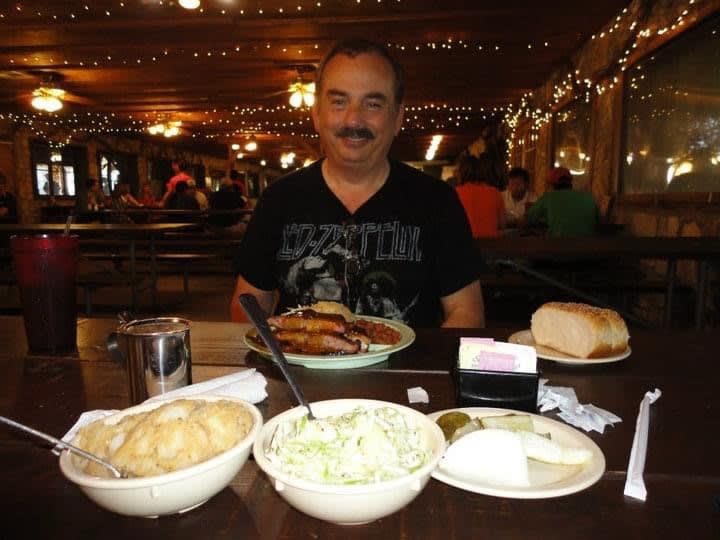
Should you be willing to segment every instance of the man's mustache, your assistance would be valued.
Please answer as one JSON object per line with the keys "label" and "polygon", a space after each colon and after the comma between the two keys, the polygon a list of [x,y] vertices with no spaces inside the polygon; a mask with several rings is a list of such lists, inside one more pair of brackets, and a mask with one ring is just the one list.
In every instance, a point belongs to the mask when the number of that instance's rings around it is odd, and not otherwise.
{"label": "man's mustache", "polygon": [[362,138],[366,139],[371,140],[375,139],[375,135],[367,128],[361,128],[343,127],[336,131],[335,134],[337,137],[344,138]]}

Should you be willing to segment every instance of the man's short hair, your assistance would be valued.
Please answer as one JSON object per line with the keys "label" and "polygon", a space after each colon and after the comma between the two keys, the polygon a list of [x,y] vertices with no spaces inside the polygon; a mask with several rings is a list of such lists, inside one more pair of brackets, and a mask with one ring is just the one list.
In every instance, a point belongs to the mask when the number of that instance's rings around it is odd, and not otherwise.
{"label": "man's short hair", "polygon": [[530,180],[530,176],[528,171],[521,167],[513,167],[508,173],[508,178],[521,178],[525,184],[529,184]]}
{"label": "man's short hair", "polygon": [[176,193],[183,193],[187,191],[188,187],[188,183],[185,181],[180,181],[176,182],[175,189]]}
{"label": "man's short hair", "polygon": [[375,54],[386,60],[391,67],[394,75],[394,96],[396,105],[400,105],[403,101],[405,88],[404,75],[402,67],[385,46],[379,43],[360,38],[354,38],[339,41],[326,53],[319,66],[316,75],[316,83],[318,94],[321,90],[323,74],[326,66],[331,59],[341,54],[354,58],[361,54]]}
{"label": "man's short hair", "polygon": [[556,189],[564,189],[571,188],[573,179],[570,171],[565,167],[555,167],[550,170],[547,181],[551,185]]}
{"label": "man's short hair", "polygon": [[238,171],[234,169],[233,168],[230,172],[230,177],[231,181],[240,180],[240,175]]}

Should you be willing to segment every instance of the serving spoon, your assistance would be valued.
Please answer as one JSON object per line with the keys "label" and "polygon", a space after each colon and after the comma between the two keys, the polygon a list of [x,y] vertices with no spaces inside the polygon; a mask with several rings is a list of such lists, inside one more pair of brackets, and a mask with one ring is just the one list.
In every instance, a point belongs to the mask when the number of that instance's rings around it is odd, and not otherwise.
{"label": "serving spoon", "polygon": [[84,458],[94,462],[104,467],[110,471],[115,478],[127,478],[128,476],[119,469],[106,461],[73,445],[40,431],[34,429],[4,416],[0,416],[0,422],[4,423],[19,430],[28,433],[78,455]]}
{"label": "serving spoon", "polygon": [[267,323],[266,316],[256,299],[253,295],[247,294],[243,294],[239,296],[239,302],[268,348],[286,380],[287,380],[297,399],[308,411],[308,418],[312,420],[316,419],[309,404],[303,394],[301,389],[290,373],[289,365],[278,342]]}

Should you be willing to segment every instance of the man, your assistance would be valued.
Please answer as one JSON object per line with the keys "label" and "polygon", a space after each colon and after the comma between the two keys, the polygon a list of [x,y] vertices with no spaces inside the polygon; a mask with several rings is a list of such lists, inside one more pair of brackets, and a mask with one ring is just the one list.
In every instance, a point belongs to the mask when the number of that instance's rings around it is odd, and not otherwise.
{"label": "man", "polygon": [[189,192],[188,183],[181,180],[176,184],[174,192],[168,197],[165,203],[165,208],[175,210],[200,210],[197,200]]}
{"label": "man", "polygon": [[209,206],[209,203],[207,198],[203,192],[197,189],[196,183],[194,179],[190,179],[187,183],[188,191],[187,189],[187,194],[195,198],[198,204],[199,210],[207,210]]}
{"label": "man", "polygon": [[6,187],[7,181],[5,176],[0,171],[0,221],[7,223],[14,223],[17,219],[17,210],[16,199],[10,192],[6,191]]}
{"label": "man", "polygon": [[173,161],[171,166],[174,174],[170,179],[166,185],[167,193],[172,193],[175,189],[178,182],[183,181],[187,183],[193,178],[187,174],[188,165],[184,162],[178,161]]}
{"label": "man", "polygon": [[388,158],[387,153],[403,122],[403,78],[401,69],[384,47],[364,40],[352,40],[339,43],[328,53],[319,68],[316,80],[318,95],[311,115],[326,157],[270,185],[260,198],[239,253],[239,275],[230,307],[233,320],[245,319],[236,298],[243,293],[253,294],[267,313],[321,300],[338,300],[354,311],[395,318],[415,326],[479,327],[485,325],[481,289],[477,278],[479,262],[465,214],[455,192],[444,183]]}
{"label": "man", "polygon": [[516,227],[525,216],[528,205],[536,201],[536,196],[529,189],[530,178],[528,171],[520,167],[515,167],[510,170],[508,174],[508,181],[506,190],[502,192],[503,200],[505,208],[505,223],[507,227]]}
{"label": "man", "polygon": [[572,176],[569,170],[563,167],[552,168],[547,180],[551,190],[544,193],[527,212],[526,220],[528,225],[547,225],[547,236],[573,238],[589,236],[594,235],[599,217],[598,207],[590,192],[572,191]]}

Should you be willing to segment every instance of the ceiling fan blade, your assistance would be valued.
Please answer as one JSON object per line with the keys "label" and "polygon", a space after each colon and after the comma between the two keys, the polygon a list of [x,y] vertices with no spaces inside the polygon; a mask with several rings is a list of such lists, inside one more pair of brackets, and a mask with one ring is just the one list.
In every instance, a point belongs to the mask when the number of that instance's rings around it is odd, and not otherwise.
{"label": "ceiling fan blade", "polygon": [[83,105],[94,105],[97,103],[93,100],[73,93],[66,92],[62,100],[66,101],[76,103]]}

